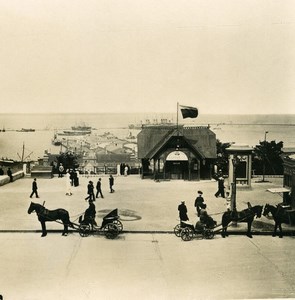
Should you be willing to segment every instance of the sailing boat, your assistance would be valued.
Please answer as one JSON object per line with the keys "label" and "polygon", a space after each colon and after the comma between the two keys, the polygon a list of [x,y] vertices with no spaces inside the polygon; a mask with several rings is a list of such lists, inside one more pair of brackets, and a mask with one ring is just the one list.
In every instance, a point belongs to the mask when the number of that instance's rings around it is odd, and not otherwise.
{"label": "sailing boat", "polygon": [[22,155],[21,156],[18,152],[17,154],[20,160],[21,161],[17,161],[23,163],[25,160],[26,162],[29,157],[30,159],[30,157],[33,152],[33,151],[29,153],[29,154],[25,156],[25,144],[23,143],[22,151]]}

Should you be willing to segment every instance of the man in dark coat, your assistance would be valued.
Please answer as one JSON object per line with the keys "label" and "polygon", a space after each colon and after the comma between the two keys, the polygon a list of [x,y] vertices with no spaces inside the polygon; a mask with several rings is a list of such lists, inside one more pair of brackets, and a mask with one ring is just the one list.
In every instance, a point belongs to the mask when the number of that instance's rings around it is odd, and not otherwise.
{"label": "man in dark coat", "polygon": [[222,177],[221,176],[218,180],[218,190],[215,194],[215,197],[219,197],[220,194],[221,196],[221,197],[225,198],[225,194],[224,190],[225,190],[224,182],[224,178]]}
{"label": "man in dark coat", "polygon": [[89,206],[86,210],[84,216],[84,221],[82,221],[86,224],[90,224],[93,230],[93,225],[97,226],[97,224],[95,220],[96,212],[96,208],[93,202],[94,201],[89,201]]}
{"label": "man in dark coat", "polygon": [[187,208],[185,204],[185,201],[181,201],[181,203],[178,207],[179,215],[181,221],[188,221],[189,219],[187,215]]}
{"label": "man in dark coat", "polygon": [[96,188],[97,190],[96,195],[96,197],[97,199],[100,193],[101,197],[101,198],[105,198],[104,197],[102,193],[101,186],[101,178],[99,178],[97,182]]}
{"label": "man in dark coat", "polygon": [[38,198],[39,198],[37,190],[38,190],[37,184],[37,180],[35,177],[34,180],[32,184],[32,192],[30,196],[31,199],[34,194],[35,194],[37,199]]}
{"label": "man in dark coat", "polygon": [[94,190],[93,182],[91,181],[89,181],[89,184],[87,186],[87,192],[88,196],[85,198],[86,202],[89,198],[89,201],[95,201]]}
{"label": "man in dark coat", "polygon": [[114,179],[112,175],[110,175],[109,179],[110,193],[112,193],[116,190],[113,189],[114,182]]}
{"label": "man in dark coat", "polygon": [[204,205],[204,199],[202,195],[203,195],[203,192],[202,191],[198,191],[198,196],[195,200],[194,206],[196,207],[198,217],[200,215],[200,211],[201,209]]}

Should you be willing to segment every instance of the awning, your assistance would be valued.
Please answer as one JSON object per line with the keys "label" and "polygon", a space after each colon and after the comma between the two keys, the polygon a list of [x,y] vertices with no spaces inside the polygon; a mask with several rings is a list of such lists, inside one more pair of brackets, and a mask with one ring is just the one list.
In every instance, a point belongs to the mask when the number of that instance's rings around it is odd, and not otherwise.
{"label": "awning", "polygon": [[281,187],[277,188],[271,188],[266,190],[272,193],[280,193],[289,192],[292,190],[289,188],[284,187]]}

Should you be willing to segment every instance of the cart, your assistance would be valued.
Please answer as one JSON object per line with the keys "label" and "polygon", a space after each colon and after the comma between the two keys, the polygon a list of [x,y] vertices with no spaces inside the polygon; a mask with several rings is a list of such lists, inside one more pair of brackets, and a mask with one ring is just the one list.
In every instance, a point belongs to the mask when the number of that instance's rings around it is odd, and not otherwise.
{"label": "cart", "polygon": [[118,209],[114,209],[106,215],[103,219],[101,226],[98,226],[95,220],[89,221],[90,220],[85,220],[83,215],[80,216],[79,221],[80,224],[75,224],[78,228],[78,229],[80,236],[85,237],[89,236],[92,233],[101,233],[105,235],[107,239],[113,239],[117,237],[122,231],[123,229],[123,225],[121,221],[119,220]]}
{"label": "cart", "polygon": [[180,238],[184,241],[189,241],[193,239],[194,237],[198,236],[205,239],[211,239],[213,238],[215,234],[214,229],[216,226],[216,222],[214,222],[211,227],[206,224],[202,223],[198,221],[195,226],[193,224],[183,221],[181,221],[179,225],[178,223],[174,228],[174,232],[177,237],[182,237]]}

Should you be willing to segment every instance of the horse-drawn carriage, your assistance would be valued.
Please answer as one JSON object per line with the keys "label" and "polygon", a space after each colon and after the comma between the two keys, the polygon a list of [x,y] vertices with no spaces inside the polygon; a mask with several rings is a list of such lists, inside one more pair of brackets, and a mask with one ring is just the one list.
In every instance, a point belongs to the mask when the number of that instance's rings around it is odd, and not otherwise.
{"label": "horse-drawn carriage", "polygon": [[184,241],[189,241],[198,236],[205,239],[211,239],[213,238],[215,234],[214,229],[215,228],[217,223],[212,218],[212,222],[204,223],[200,221],[197,222],[195,226],[192,224],[185,221],[180,221],[180,224],[177,224],[174,228],[174,232],[177,237],[182,237],[180,238]]}
{"label": "horse-drawn carriage", "polygon": [[64,225],[64,229],[62,235],[68,235],[68,227],[74,228],[79,232],[80,236],[85,237],[90,235],[90,233],[103,233],[107,238],[112,239],[117,238],[118,234],[122,232],[123,228],[123,223],[119,220],[118,209],[115,209],[108,213],[103,219],[101,226],[98,226],[94,218],[87,218],[83,213],[79,218],[79,224],[70,221],[69,214],[67,210],[61,208],[53,210],[46,209],[43,205],[36,203],[31,202],[28,211],[29,214],[35,211],[41,224],[42,230],[42,237],[47,236],[46,222],[50,221],[54,221]]}
{"label": "horse-drawn carriage", "polygon": [[116,238],[122,231],[123,229],[123,225],[121,221],[119,220],[118,209],[114,209],[106,215],[103,219],[101,226],[98,226],[95,220],[91,220],[83,218],[83,216],[80,216],[79,221],[80,224],[78,229],[79,231],[80,236],[85,237],[89,236],[91,232],[92,233],[103,233],[107,238],[112,239]]}

